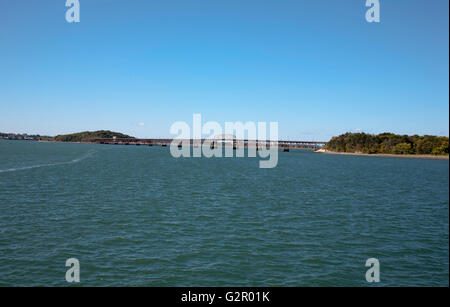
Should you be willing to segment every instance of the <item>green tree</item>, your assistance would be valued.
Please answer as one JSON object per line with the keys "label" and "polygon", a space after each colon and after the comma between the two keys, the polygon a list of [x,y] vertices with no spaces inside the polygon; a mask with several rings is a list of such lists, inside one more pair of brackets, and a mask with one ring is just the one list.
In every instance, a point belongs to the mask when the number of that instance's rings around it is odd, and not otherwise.
{"label": "green tree", "polygon": [[449,154],[449,137],[440,137],[427,135],[423,136],[413,135],[414,136],[402,135],[398,135],[386,132],[378,135],[374,135],[362,133],[347,133],[332,138],[326,145],[327,150],[341,152],[361,152],[373,154],[379,153],[410,154],[424,154],[445,155]]}
{"label": "green tree", "polygon": [[396,154],[410,154],[411,152],[411,144],[409,143],[399,143],[394,147],[393,152]]}

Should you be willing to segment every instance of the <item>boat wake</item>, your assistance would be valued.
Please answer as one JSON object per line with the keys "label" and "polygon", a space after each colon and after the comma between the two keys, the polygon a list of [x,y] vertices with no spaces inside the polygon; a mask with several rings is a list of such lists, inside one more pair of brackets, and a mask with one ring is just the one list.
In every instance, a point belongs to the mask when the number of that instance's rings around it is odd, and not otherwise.
{"label": "boat wake", "polygon": [[16,168],[12,168],[8,169],[0,170],[0,173],[11,172],[26,170],[37,168],[55,166],[73,164],[80,162],[93,155],[96,151],[94,150],[90,150],[84,155],[78,158],[74,159],[70,161],[62,162],[58,162],[45,164],[41,164]]}

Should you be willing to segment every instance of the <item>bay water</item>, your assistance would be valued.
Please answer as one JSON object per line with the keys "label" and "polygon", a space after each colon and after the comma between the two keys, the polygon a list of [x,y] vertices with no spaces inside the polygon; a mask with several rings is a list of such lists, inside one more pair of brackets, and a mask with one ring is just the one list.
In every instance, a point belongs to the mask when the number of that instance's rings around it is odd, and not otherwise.
{"label": "bay water", "polygon": [[[330,155],[320,154],[307,150],[280,151],[278,166],[272,169],[259,169],[257,158],[172,158],[168,147],[161,147],[29,142],[25,141],[0,141],[0,286],[66,286],[66,259],[74,257],[80,261],[80,286],[413,286],[449,286],[449,160],[436,160]],[[370,284],[365,280],[367,258],[377,258],[380,263],[380,284]]]}

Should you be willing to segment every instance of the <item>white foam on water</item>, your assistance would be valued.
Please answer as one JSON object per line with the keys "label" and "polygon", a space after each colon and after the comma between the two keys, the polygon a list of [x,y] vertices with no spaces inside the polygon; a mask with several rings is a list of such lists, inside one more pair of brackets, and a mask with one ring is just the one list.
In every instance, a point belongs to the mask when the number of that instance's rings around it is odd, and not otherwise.
{"label": "white foam on water", "polygon": [[25,170],[37,168],[53,166],[72,164],[80,162],[93,155],[96,151],[92,150],[90,150],[84,155],[78,158],[74,159],[70,161],[45,164],[41,164],[23,167],[17,168],[12,168],[8,169],[0,170],[0,173],[8,172],[12,172]]}

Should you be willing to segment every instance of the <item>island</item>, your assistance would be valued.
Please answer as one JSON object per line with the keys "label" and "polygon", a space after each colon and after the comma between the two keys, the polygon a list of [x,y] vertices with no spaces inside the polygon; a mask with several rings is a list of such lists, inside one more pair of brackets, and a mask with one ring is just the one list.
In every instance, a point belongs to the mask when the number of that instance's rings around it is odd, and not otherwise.
{"label": "island", "polygon": [[448,157],[449,153],[449,138],[444,136],[436,136],[426,135],[422,136],[416,135],[399,135],[391,133],[383,133],[378,135],[363,133],[347,133],[334,137],[317,152],[351,154],[376,155],[385,155],[422,156]]}
{"label": "island", "polygon": [[50,139],[49,141],[58,142],[92,142],[97,139],[111,139],[115,138],[122,139],[120,138],[127,139],[134,139],[134,137],[124,134],[107,130],[100,130],[98,131],[86,131],[77,133],[62,135],[58,135]]}

